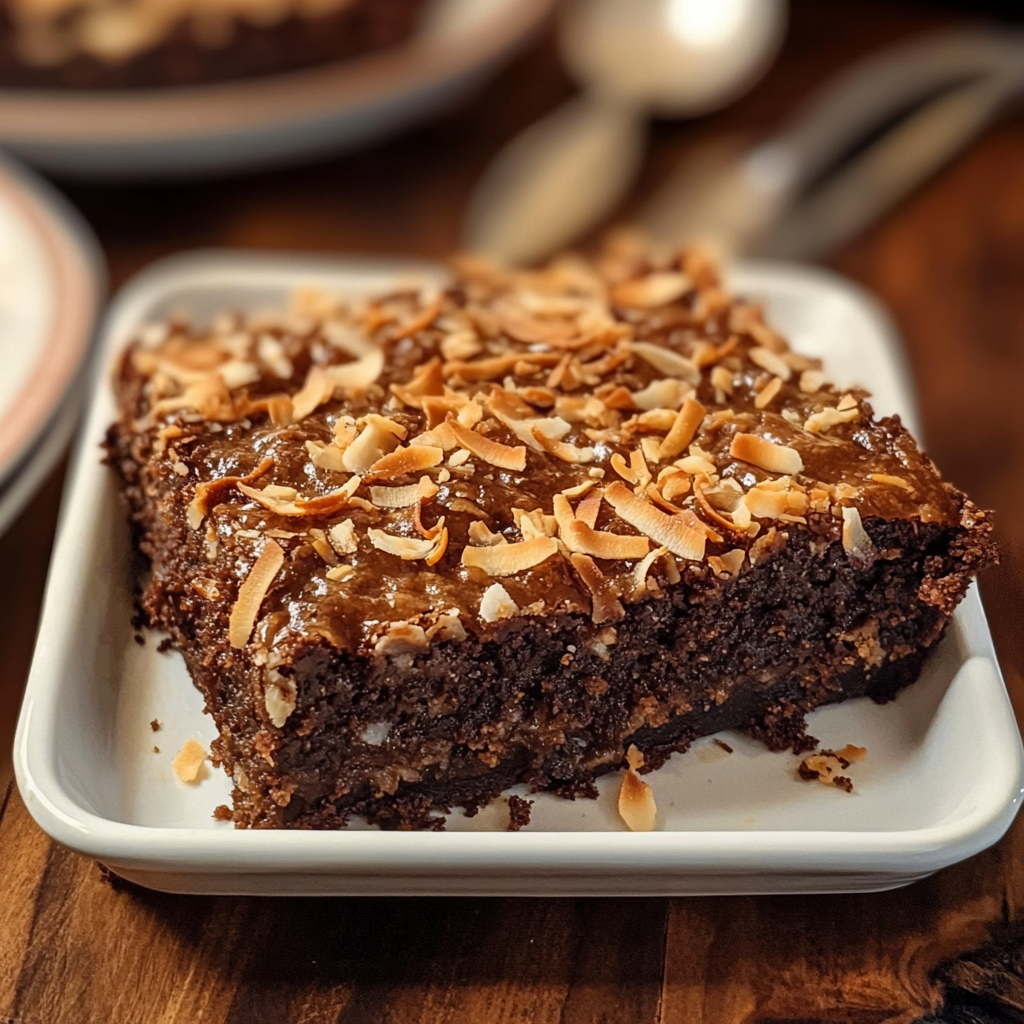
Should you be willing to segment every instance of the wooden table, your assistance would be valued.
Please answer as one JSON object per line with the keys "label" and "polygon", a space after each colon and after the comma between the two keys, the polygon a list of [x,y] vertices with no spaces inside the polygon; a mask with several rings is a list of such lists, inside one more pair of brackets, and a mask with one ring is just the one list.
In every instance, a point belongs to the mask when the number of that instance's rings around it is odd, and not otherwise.
{"label": "wooden table", "polygon": [[[855,1021],[914,1020],[943,1001],[935,966],[995,935],[1005,961],[1019,955],[1013,925],[1024,910],[1024,816],[998,847],[904,890],[869,896],[666,899],[367,899],[301,900],[177,897],[109,885],[95,864],[54,845],[32,824],[10,780],[9,748],[19,694],[26,673],[59,495],[55,476],[0,544],[7,587],[0,598],[0,1011],[25,1024],[98,1024],[530,1021],[534,1022]],[[1024,711],[1024,457],[1024,118],[1018,115],[991,129],[966,155],[876,228],[837,255],[833,265],[879,294],[897,316],[916,376],[929,448],[945,473],[984,506],[995,508],[1004,564],[984,577],[982,590],[1015,707]],[[106,245],[115,285],[154,257],[186,247],[215,245],[327,251],[443,254],[456,244],[460,209],[475,178],[500,142],[568,92],[548,38],[471,103],[438,124],[372,152],[308,168],[226,182],[160,187],[67,187]],[[798,5],[784,57],[757,93],[729,111],[699,122],[658,126],[645,186],[656,182],[689,145],[720,131],[767,129],[826,73],[880,44],[940,22],[926,6],[808,0]],[[956,1019],[988,1020],[964,993],[987,991],[1001,1008],[1024,1006],[1017,969],[995,967],[984,956],[956,964],[945,976],[972,1005],[943,1011]]]}

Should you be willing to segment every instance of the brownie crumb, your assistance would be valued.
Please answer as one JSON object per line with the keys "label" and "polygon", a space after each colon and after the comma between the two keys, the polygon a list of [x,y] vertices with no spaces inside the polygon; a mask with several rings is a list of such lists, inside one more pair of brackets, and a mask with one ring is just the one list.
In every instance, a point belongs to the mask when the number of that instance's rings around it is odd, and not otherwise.
{"label": "brownie crumb", "polygon": [[150,723],[150,726],[153,732],[158,732],[162,728],[162,724],[159,720],[154,718]]}
{"label": "brownie crumb", "polygon": [[214,820],[221,821],[231,821],[233,816],[230,808],[224,804],[220,804],[214,810],[212,816]]}
{"label": "brownie crumb", "polygon": [[145,646],[145,640],[144,636],[140,633],[136,632],[134,635],[134,639],[137,644],[141,646]]}
{"label": "brownie crumb", "polygon": [[169,636],[160,641],[157,647],[158,653],[164,653],[173,648],[173,641]]}
{"label": "brownie crumb", "polygon": [[528,825],[531,817],[533,802],[516,795],[510,795],[508,799],[509,819],[508,831],[516,832]]}
{"label": "brownie crumb", "polygon": [[154,745],[153,749],[153,753],[155,754],[159,754],[161,752],[159,747]]}
{"label": "brownie crumb", "polygon": [[849,793],[853,793],[853,781],[847,776],[838,774],[856,761],[860,761],[867,753],[866,748],[848,745],[838,751],[823,749],[801,761],[797,769],[798,776],[805,781],[818,781],[826,785],[833,785]]}
{"label": "brownie crumb", "polygon": [[728,754],[732,754],[735,750],[730,745],[723,741],[715,737],[714,741],[716,745],[722,749]]}

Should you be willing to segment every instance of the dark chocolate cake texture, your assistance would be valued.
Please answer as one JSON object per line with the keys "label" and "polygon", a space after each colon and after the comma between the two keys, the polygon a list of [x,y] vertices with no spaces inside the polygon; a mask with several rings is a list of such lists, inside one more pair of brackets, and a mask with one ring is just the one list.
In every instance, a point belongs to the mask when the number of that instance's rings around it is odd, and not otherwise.
{"label": "dark chocolate cake texture", "polygon": [[277,73],[340,59],[394,45],[411,35],[425,0],[0,0],[0,86],[83,88],[138,88],[183,85]]}
{"label": "dark chocolate cake texture", "polygon": [[694,248],[658,258],[622,239],[593,262],[566,256],[537,271],[505,271],[471,259],[458,260],[449,286],[351,302],[306,292],[279,313],[224,314],[211,325],[153,324],[128,349],[116,382],[121,415],[108,434],[110,458],[123,483],[138,547],[150,564],[140,603],[151,624],[169,632],[218,727],[213,756],[234,778],[234,820],[241,827],[338,828],[356,814],[384,827],[438,827],[454,805],[473,811],[516,783],[570,797],[594,795],[597,775],[630,764],[649,772],[700,735],[742,727],[775,749],[810,750],[803,714],[817,706],[865,694],[883,701],[914,680],[976,572],[994,560],[988,517],[940,476],[896,417],[875,419],[864,391],[833,388],[815,359],[793,352],[753,303],[726,294],[714,263]]}

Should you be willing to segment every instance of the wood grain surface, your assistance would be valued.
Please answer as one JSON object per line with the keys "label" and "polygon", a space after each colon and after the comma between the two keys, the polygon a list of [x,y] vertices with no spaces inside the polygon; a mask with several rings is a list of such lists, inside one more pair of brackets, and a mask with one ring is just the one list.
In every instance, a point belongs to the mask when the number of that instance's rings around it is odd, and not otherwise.
{"label": "wood grain surface", "polygon": [[[997,847],[902,891],[868,896],[666,899],[264,899],[177,897],[111,884],[94,864],[51,843],[33,824],[10,781],[9,746],[27,667],[59,496],[58,473],[0,544],[5,586],[0,596],[0,1015],[23,1024],[275,1024],[461,1022],[846,1022],[910,1021],[936,1010],[949,991],[948,1020],[1020,1020],[1024,1001],[1015,923],[1024,912],[1024,817]],[[878,226],[836,255],[833,266],[876,292],[893,312],[906,341],[920,396],[927,447],[947,476],[984,506],[996,509],[1003,564],[984,578],[981,589],[1018,717],[1024,709],[1024,371],[1024,117],[1015,113],[987,132],[972,149]],[[65,186],[103,240],[116,284],[153,258],[184,248],[208,245],[335,252],[393,252],[440,256],[457,245],[459,215],[473,182],[501,141],[570,92],[547,37],[472,101],[442,121],[373,151],[306,168],[221,182],[145,187]],[[865,51],[950,18],[925,4],[808,0],[795,4],[792,30],[781,61],[758,90],[731,110],[693,123],[658,125],[642,190],[656,183],[691,145],[721,132],[768,130],[823,77]],[[940,965],[995,936],[996,945],[940,969]]]}

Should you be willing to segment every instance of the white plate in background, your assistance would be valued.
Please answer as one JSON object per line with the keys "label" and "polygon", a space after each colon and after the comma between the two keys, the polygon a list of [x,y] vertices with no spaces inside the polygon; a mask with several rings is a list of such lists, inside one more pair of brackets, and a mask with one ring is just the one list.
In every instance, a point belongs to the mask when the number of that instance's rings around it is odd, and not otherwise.
{"label": "white plate in background", "polygon": [[101,300],[102,263],[96,243],[80,218],[56,192],[10,160],[0,159],[0,531],[18,513],[59,455],[69,437],[81,397],[79,391]]}
{"label": "white plate in background", "polygon": [[385,137],[454,103],[478,84],[531,35],[553,6],[555,0],[432,0],[420,30],[412,39],[395,47],[303,70],[207,85],[142,90],[0,89],[0,144],[39,167],[72,177],[165,178],[223,173],[283,163],[356,146]]}
{"label": "white plate in background", "polygon": [[[708,737],[649,776],[659,807],[659,831],[628,833],[614,810],[620,774],[601,778],[597,802],[537,795],[529,828],[508,834],[504,799],[470,819],[453,814],[446,832],[395,833],[353,827],[342,832],[236,830],[211,818],[214,806],[229,801],[229,780],[210,765],[198,786],[183,785],[173,775],[170,761],[189,735],[208,743],[216,733],[177,653],[158,654],[152,633],[141,647],[134,640],[128,530],[113,474],[99,463],[96,446],[116,412],[105,374],[99,379],[66,494],[34,661],[19,724],[15,756],[19,786],[32,816],[51,836],[145,886],[181,892],[280,894],[396,894],[609,895],[872,891],[903,885],[980,851],[1004,834],[1020,805],[1023,751],[976,589],[972,588],[918,682],[885,707],[860,698],[809,715],[810,730],[828,746],[865,745],[868,758],[853,768],[854,794],[796,780],[797,759],[730,733],[731,756]],[[105,329],[106,354],[110,359],[143,322],[185,308],[205,319],[221,308],[277,305],[298,284],[319,284],[350,295],[385,289],[413,273],[437,275],[437,268],[363,261],[317,260],[222,253],[179,256],[143,272],[118,297]],[[841,385],[857,380],[874,389],[879,413],[913,410],[890,321],[862,291],[825,272],[779,265],[745,264],[732,275],[736,289],[767,303],[769,317],[802,351],[823,355]]]}

